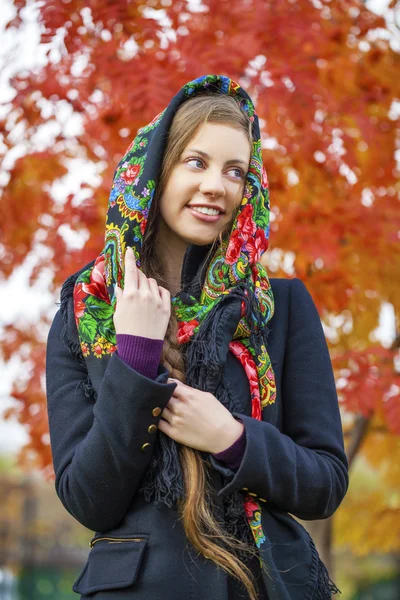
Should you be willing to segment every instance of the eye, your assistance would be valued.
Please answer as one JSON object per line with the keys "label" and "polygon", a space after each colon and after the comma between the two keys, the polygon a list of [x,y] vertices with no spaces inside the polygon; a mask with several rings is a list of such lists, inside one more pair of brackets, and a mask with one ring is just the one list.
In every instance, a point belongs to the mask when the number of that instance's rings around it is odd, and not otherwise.
{"label": "eye", "polygon": [[236,178],[243,179],[245,175],[244,171],[241,169],[237,167],[233,167],[227,172],[236,172],[235,177]]}
{"label": "eye", "polygon": [[[200,163],[200,167],[203,167],[204,165],[202,160],[196,157],[191,157],[193,158],[189,158],[186,162],[187,164],[192,163]],[[195,165],[191,165],[189,166],[193,166]],[[197,167],[197,165],[194,166]]]}

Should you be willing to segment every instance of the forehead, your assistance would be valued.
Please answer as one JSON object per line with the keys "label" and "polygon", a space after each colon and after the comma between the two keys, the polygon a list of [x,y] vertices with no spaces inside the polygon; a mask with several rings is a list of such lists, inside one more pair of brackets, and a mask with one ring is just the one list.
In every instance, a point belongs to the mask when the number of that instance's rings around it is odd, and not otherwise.
{"label": "forehead", "polygon": [[251,152],[251,146],[245,132],[241,129],[226,124],[214,123],[206,123],[201,125],[186,146],[185,151],[189,149],[196,149],[208,154],[211,159],[216,159],[221,158],[225,161],[237,160],[249,163]]}

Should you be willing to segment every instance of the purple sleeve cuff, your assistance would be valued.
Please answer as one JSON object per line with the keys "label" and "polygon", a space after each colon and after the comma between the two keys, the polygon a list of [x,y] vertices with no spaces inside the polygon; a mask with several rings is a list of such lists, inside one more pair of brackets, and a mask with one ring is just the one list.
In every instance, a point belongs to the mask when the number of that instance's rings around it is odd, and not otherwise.
{"label": "purple sleeve cuff", "polygon": [[[246,434],[244,429],[240,437],[229,447],[225,450],[221,452],[213,454],[215,458],[223,463],[229,468],[233,471],[237,471],[240,465],[243,458],[246,446]],[[238,420],[242,422],[239,418]]]}
{"label": "purple sleeve cuff", "polygon": [[117,349],[117,353],[121,359],[129,365],[133,369],[137,371],[147,378],[155,380],[157,376],[163,344],[163,340],[158,340],[127,334],[116,334]]}

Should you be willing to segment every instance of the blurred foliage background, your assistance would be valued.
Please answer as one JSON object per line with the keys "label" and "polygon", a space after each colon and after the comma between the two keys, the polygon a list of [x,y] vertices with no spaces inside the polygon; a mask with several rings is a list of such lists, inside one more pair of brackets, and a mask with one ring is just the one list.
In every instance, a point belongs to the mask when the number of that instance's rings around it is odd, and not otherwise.
{"label": "blurred foliage background", "polygon": [[[42,298],[34,317],[30,316],[31,300],[18,298],[22,311],[0,321],[0,352],[4,365],[13,365],[10,402],[2,418],[21,422],[29,435],[16,460],[4,458],[0,469],[0,598],[70,598],[72,581],[84,562],[90,534],[67,514],[55,495],[47,424],[44,373],[46,340],[64,279],[97,256],[103,245],[105,215],[113,170],[138,129],[160,112],[184,83],[208,72],[228,75],[246,88],[255,101],[263,132],[263,157],[271,188],[271,240],[267,266],[271,277],[301,277],[315,300],[324,326],[335,371],[351,473],[350,491],[332,520],[306,523],[345,599],[393,599],[400,596],[400,433],[399,228],[400,2],[384,2],[384,17],[372,12],[370,3],[357,0],[66,0],[14,1],[5,12],[0,72],[9,87],[0,94],[0,275],[2,306],[12,302],[12,281],[16,274]],[[39,36],[27,69],[12,68],[28,41],[30,23]],[[383,311],[390,316],[384,339],[380,334]],[[19,588],[11,591],[11,576],[19,575]]]}

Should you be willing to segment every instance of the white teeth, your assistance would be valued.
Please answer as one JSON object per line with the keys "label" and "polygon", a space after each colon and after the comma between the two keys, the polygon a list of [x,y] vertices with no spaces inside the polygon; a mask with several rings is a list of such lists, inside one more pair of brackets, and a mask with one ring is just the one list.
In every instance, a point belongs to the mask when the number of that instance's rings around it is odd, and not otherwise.
{"label": "white teeth", "polygon": [[191,207],[192,209],[204,214],[215,216],[215,215],[219,215],[220,213],[218,210],[210,208],[202,207]]}

